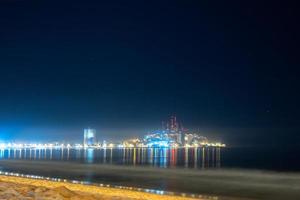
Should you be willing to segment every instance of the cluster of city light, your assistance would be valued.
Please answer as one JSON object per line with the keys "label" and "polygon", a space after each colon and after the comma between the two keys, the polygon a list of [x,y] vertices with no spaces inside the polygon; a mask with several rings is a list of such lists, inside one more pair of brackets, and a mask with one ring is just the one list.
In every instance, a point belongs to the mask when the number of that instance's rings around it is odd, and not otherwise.
{"label": "cluster of city light", "polygon": [[209,142],[207,138],[196,133],[185,133],[178,131],[158,131],[145,135],[143,139],[136,138],[130,139],[125,140],[119,143],[108,143],[104,141],[100,143],[96,141],[96,133],[94,129],[86,129],[84,133],[84,140],[82,144],[78,143],[77,144],[51,143],[0,143],[0,149],[50,149],[73,148],[81,149],[84,148],[138,148],[179,148],[183,147],[185,148],[208,147],[225,147],[226,145],[219,142]]}
{"label": "cluster of city light", "polygon": [[72,144],[67,144],[49,143],[44,144],[40,143],[1,143],[0,145],[0,149],[45,149],[66,148],[81,148],[84,146],[80,144],[70,145]]}
{"label": "cluster of city light", "polygon": [[190,144],[185,144],[184,147],[188,147],[186,148],[191,147],[226,147],[226,144],[218,143],[203,143],[199,144],[195,144],[189,145]]}
{"label": "cluster of city light", "polygon": [[116,144],[112,143],[106,144],[99,144],[92,146],[86,147],[81,144],[59,144],[49,143],[45,144],[27,143],[1,143],[0,145],[0,149],[51,149],[72,148],[80,149],[84,148],[136,148],[134,147],[143,148],[159,147],[166,148],[174,148],[183,147],[187,148],[192,147],[226,147],[226,145],[221,143],[207,143],[195,144],[189,145],[191,144],[186,144],[182,146],[176,143],[170,143],[167,141],[153,141],[146,144],[140,144],[136,145],[128,143]]}

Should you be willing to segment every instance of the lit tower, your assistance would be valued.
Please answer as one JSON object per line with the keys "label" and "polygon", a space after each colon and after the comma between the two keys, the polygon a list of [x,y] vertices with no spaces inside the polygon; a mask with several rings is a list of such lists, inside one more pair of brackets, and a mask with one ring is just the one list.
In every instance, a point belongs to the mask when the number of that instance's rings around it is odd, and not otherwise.
{"label": "lit tower", "polygon": [[89,129],[84,129],[84,142],[83,140],[84,147],[86,147],[96,145],[96,131],[97,130],[93,129],[87,128]]}
{"label": "lit tower", "polygon": [[173,116],[171,116],[170,123],[170,130],[173,131],[174,129],[174,121]]}
{"label": "lit tower", "polygon": [[177,133],[178,129],[178,125],[177,120],[175,115],[174,118],[174,129]]}

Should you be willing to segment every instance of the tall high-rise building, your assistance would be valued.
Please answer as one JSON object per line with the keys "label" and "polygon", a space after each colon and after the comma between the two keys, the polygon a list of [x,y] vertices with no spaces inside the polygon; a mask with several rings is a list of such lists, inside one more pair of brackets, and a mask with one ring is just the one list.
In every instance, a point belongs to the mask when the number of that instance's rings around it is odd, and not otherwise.
{"label": "tall high-rise building", "polygon": [[97,130],[93,129],[87,128],[89,129],[84,129],[84,139],[83,143],[85,147],[90,146],[96,145],[96,131]]}
{"label": "tall high-rise building", "polygon": [[178,124],[177,119],[175,115],[173,116],[171,116],[170,119],[170,131],[173,132],[178,132],[179,130],[179,122]]}

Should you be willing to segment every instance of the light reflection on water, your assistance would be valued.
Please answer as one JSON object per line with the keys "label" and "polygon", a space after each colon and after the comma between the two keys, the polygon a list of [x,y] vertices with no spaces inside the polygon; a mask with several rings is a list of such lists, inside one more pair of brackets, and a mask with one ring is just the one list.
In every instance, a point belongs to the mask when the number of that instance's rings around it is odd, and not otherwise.
{"label": "light reflection on water", "polygon": [[117,148],[95,149],[89,148],[85,149],[63,148],[57,149],[53,148],[41,149],[0,149],[0,159],[14,159],[37,160],[53,160],[72,161],[86,163],[99,163],[108,164],[131,165],[147,165],[165,168],[183,167],[186,168],[221,168],[221,149],[218,147],[203,147],[199,148],[121,148],[123,149]]}

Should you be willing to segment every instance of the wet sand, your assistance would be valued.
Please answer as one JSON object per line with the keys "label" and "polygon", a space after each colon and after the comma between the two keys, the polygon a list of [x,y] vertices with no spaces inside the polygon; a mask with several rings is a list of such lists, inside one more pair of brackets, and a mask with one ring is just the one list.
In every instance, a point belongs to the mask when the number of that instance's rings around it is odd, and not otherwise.
{"label": "wet sand", "polygon": [[70,179],[85,180],[94,182],[136,187],[140,187],[178,192],[192,193],[222,197],[231,197],[239,198],[283,200],[284,199],[299,199],[300,195],[300,173],[282,173],[265,171],[249,170],[227,170],[223,169],[215,170],[172,169],[162,169],[150,167],[117,166],[115,165],[85,164],[64,162],[46,161],[7,160],[2,160],[0,163],[2,170],[30,174]]}

